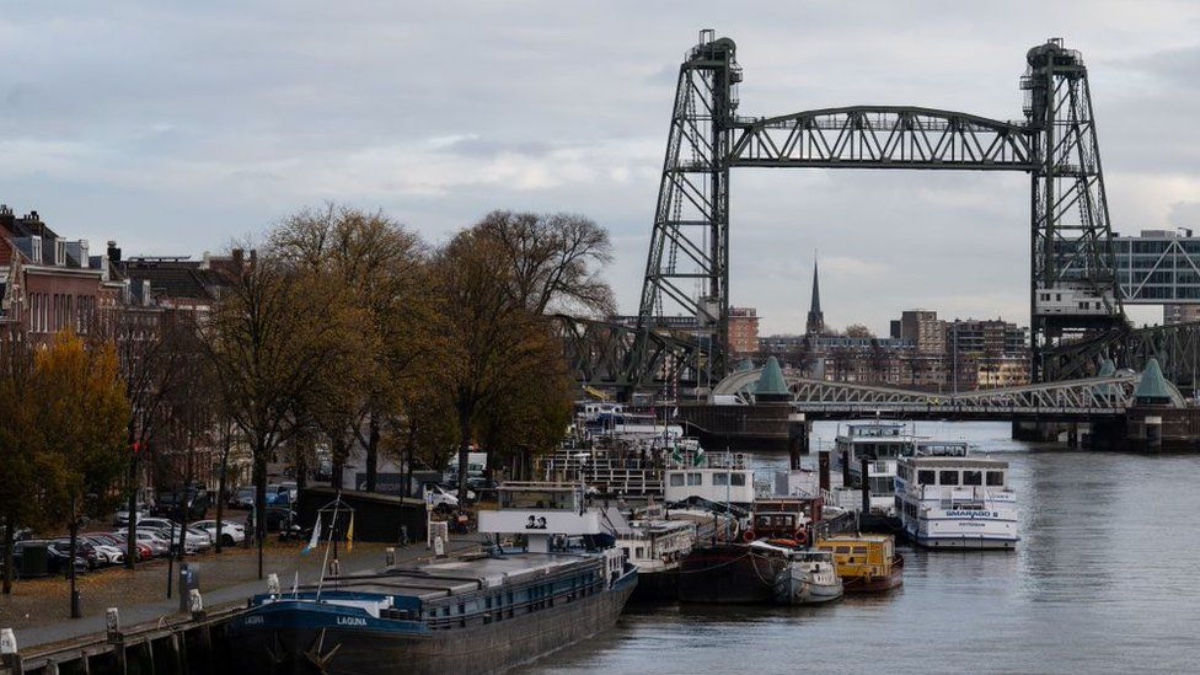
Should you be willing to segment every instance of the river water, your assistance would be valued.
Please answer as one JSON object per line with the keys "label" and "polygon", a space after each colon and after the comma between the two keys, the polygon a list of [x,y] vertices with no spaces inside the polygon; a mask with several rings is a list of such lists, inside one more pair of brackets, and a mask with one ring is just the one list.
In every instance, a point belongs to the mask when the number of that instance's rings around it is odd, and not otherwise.
{"label": "river water", "polygon": [[[1200,673],[1200,535],[1195,524],[1200,505],[1200,455],[1147,456],[1079,451],[1011,441],[1008,423],[917,423],[917,434],[971,441],[977,452],[1008,461],[1021,509],[1021,541],[1016,552],[924,552],[901,546],[906,559],[903,587],[883,597],[847,597],[832,606],[801,608],[731,607],[668,604],[628,606],[615,629],[549,656],[517,671],[525,675],[573,674],[824,673]],[[813,443],[831,444],[838,430],[835,423],[814,424]],[[754,456],[756,468],[787,468],[787,456]]]}

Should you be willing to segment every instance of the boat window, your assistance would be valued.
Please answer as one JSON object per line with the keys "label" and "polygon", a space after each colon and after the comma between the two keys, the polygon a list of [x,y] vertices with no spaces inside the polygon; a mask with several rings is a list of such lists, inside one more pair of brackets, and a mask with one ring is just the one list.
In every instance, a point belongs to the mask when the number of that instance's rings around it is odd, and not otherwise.
{"label": "boat window", "polygon": [[939,479],[940,485],[951,486],[959,485],[959,472],[956,470],[943,470],[939,472]]}
{"label": "boat window", "polygon": [[683,474],[673,474],[669,476],[670,482],[671,487],[680,487],[684,486],[685,478]]}
{"label": "boat window", "polygon": [[986,477],[988,486],[1004,486],[1004,471],[987,471]]}
{"label": "boat window", "polygon": [[729,473],[724,473],[719,472],[713,474],[713,486],[725,486],[729,484]]}
{"label": "boat window", "polygon": [[962,476],[962,485],[971,485],[975,486],[982,485],[982,472],[975,470],[964,470]]}
{"label": "boat window", "polygon": [[687,475],[687,482],[689,486],[693,486],[702,485],[702,474],[698,472],[689,472]]}
{"label": "boat window", "polygon": [[918,473],[917,483],[924,485],[931,485],[935,484],[935,472],[931,470],[919,470]]}
{"label": "boat window", "polygon": [[732,473],[730,479],[730,484],[733,486],[746,486],[746,475],[742,473]]}
{"label": "boat window", "polygon": [[859,546],[855,545],[853,549],[854,555],[867,555],[867,546]]}
{"label": "boat window", "polygon": [[848,555],[851,551],[851,547],[847,545],[845,546],[837,546],[835,550],[836,554]]}

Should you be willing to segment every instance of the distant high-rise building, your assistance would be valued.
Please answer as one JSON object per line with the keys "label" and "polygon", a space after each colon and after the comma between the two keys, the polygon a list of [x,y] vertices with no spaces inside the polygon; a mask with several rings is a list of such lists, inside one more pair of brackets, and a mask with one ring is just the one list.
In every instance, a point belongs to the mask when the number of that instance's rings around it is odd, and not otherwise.
{"label": "distant high-rise building", "polygon": [[825,326],[820,305],[818,269],[816,260],[814,257],[814,268],[811,303],[806,322],[806,335],[813,336],[818,336],[824,334],[825,330]]}

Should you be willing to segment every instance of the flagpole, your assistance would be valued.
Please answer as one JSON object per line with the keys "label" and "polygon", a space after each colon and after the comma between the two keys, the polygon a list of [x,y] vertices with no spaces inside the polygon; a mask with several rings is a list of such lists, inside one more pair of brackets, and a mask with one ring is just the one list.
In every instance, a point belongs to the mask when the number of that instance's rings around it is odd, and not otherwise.
{"label": "flagpole", "polygon": [[[328,563],[329,553],[329,548],[327,546],[324,557],[316,594],[316,599],[319,600],[320,595],[323,585],[326,567]],[[339,490],[335,501],[333,515],[331,520],[330,537],[332,540],[336,527],[337,517],[341,502]],[[318,511],[318,522],[320,519],[320,511]]]}

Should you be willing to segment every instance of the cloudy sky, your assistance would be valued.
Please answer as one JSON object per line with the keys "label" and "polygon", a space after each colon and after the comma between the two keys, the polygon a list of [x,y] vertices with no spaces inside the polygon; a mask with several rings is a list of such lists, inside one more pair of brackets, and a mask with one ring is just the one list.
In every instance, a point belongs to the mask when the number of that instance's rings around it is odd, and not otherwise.
{"label": "cloudy sky", "polygon": [[[21,214],[34,209],[64,237],[89,239],[94,249],[115,238],[128,255],[201,255],[267,229],[291,212],[329,200],[386,213],[436,245],[492,209],[582,213],[610,231],[617,259],[606,272],[624,313],[637,311],[678,66],[703,27],[735,40],[744,74],[739,113],[758,116],[859,104],[912,105],[961,111],[999,119],[1021,119],[1024,53],[1052,36],[1081,51],[1088,66],[1112,221],[1119,233],[1200,225],[1200,3],[1140,0],[1070,2],[862,1],[807,2],[487,0],[259,0],[172,1],[5,0],[0,18],[0,200]],[[735,170],[731,195],[731,301],[759,309],[763,335],[803,331],[815,250],[819,254],[823,310],[833,328],[861,322],[881,334],[902,309],[934,309],[943,318],[994,318],[1028,324],[1029,180],[1021,173]]]}

